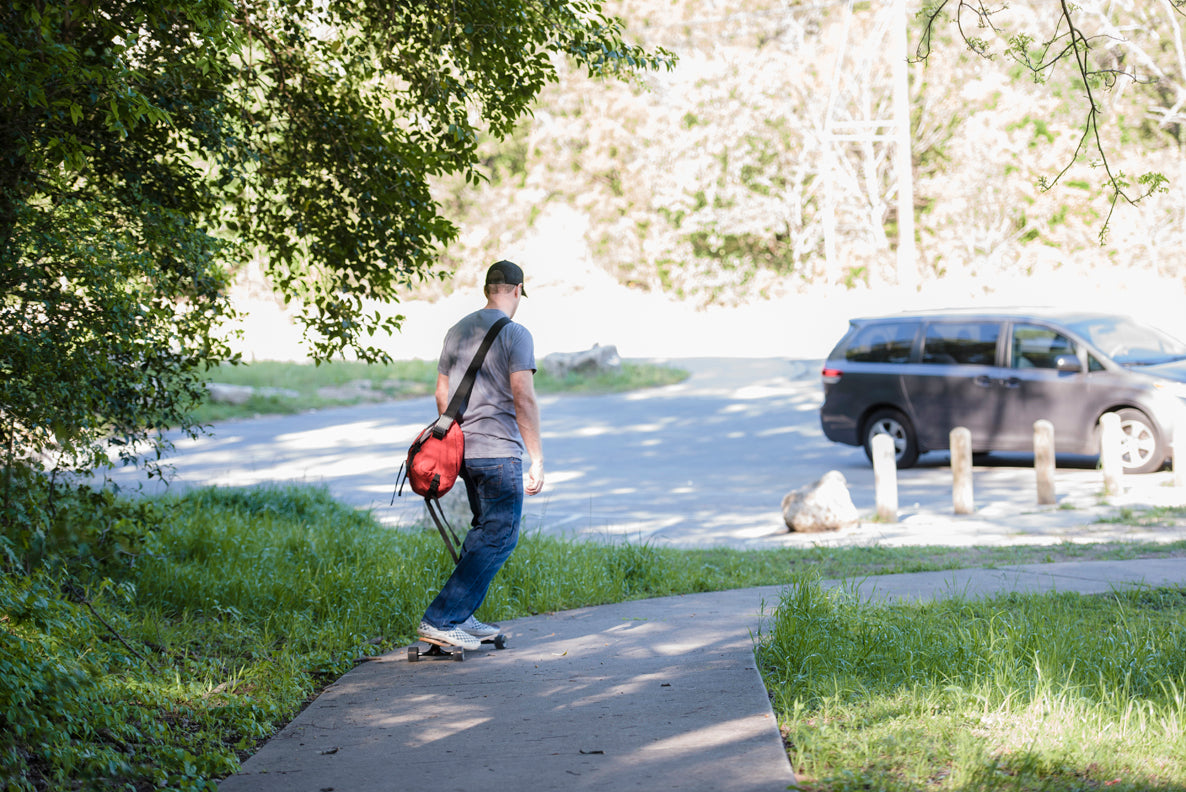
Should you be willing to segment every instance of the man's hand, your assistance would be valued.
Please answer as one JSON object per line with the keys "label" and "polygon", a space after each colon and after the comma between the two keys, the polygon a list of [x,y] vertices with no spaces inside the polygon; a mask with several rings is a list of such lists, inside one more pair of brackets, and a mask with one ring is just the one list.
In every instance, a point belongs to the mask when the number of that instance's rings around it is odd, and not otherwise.
{"label": "man's hand", "polygon": [[525,486],[525,493],[528,495],[535,495],[542,491],[545,479],[542,460],[538,461],[533,459],[529,469]]}
{"label": "man's hand", "polygon": [[517,422],[526,451],[532,460],[524,490],[527,495],[534,495],[542,491],[544,485],[543,454],[540,433],[539,407],[534,391],[533,370],[514,371],[510,376]]}

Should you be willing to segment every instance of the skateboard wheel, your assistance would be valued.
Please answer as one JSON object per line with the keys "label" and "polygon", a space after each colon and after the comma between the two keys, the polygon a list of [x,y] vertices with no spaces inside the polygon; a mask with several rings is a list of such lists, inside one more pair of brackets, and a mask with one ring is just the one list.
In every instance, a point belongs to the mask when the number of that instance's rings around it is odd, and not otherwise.
{"label": "skateboard wheel", "polygon": [[408,662],[416,662],[420,660],[420,655],[419,648],[415,646],[410,646],[407,650],[407,656]]}
{"label": "skateboard wheel", "polygon": [[496,649],[500,650],[506,648],[506,636],[502,634],[497,634],[494,638],[493,642]]}
{"label": "skateboard wheel", "polygon": [[464,661],[465,657],[464,649],[460,648],[456,648],[456,649],[450,652],[451,658],[452,660],[457,662]]}

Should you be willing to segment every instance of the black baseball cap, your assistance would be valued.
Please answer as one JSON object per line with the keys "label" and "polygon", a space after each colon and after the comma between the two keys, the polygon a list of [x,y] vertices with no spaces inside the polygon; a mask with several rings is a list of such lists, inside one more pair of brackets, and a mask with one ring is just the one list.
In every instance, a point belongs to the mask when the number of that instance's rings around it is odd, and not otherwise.
{"label": "black baseball cap", "polygon": [[[522,269],[516,264],[507,260],[501,260],[491,265],[487,273],[485,283],[489,285],[497,284],[524,285],[524,277]],[[521,294],[526,295],[525,285]]]}

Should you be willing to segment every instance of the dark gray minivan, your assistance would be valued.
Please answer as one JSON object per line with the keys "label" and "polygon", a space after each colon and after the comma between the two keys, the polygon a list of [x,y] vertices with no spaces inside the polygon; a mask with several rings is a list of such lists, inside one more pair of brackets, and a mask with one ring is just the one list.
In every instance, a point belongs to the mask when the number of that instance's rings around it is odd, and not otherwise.
{"label": "dark gray minivan", "polygon": [[1118,412],[1123,430],[1125,472],[1142,473],[1160,469],[1169,457],[1174,423],[1186,402],[1186,345],[1161,332],[1122,316],[1082,312],[1004,310],[928,312],[851,320],[849,330],[830,354],[822,370],[825,398],[820,414],[824,434],[832,441],[864,447],[871,459],[872,437],[882,432],[893,436],[899,468],[911,467],[922,452],[947,449],[952,428],[969,428],[974,452],[1033,451],[1033,423],[1042,418],[1054,424],[1056,453],[1098,455],[1098,420],[1106,412]]}

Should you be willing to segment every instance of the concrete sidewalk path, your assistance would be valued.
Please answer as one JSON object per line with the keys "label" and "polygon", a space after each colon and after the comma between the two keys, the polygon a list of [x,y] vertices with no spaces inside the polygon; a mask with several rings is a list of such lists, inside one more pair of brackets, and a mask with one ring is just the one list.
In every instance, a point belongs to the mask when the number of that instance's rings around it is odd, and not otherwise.
{"label": "concrete sidewalk path", "polygon": [[[470,790],[701,790],[711,792],[784,790],[795,781],[753,654],[753,637],[779,604],[781,586],[638,601],[537,616],[504,623],[509,649],[468,652],[465,661],[431,660],[409,663],[404,649],[360,664],[328,689],[219,788],[225,792],[366,792],[395,789]],[[955,596],[980,597],[1011,591],[1073,591],[1099,593],[1123,587],[1186,585],[1186,558],[1130,561],[1044,564],[872,577],[851,583],[864,597],[894,600]]]}

